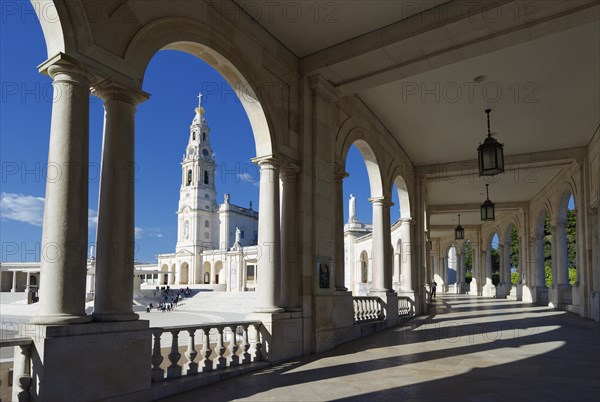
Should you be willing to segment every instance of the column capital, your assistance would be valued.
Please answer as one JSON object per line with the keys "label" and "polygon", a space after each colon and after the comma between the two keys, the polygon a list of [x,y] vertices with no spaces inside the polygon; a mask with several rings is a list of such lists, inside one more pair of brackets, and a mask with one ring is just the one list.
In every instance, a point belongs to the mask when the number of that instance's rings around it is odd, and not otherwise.
{"label": "column capital", "polygon": [[370,202],[374,205],[381,205],[386,207],[390,207],[394,205],[394,203],[386,197],[372,197],[367,200]]}
{"label": "column capital", "polygon": [[[70,81],[76,83],[89,85],[90,83],[95,81],[95,76],[86,68],[82,62],[71,56],[62,53],[58,53],[38,66],[38,71],[43,74],[49,75],[54,80]],[[63,74],[66,76],[59,76],[59,74]]]}
{"label": "column capital", "polygon": [[92,94],[103,100],[105,103],[112,102],[123,102],[131,104],[135,106],[149,99],[150,95],[144,91],[125,85],[111,78],[109,78],[93,86],[92,90]]}
{"label": "column capital", "polygon": [[414,219],[410,218],[401,218],[399,219],[402,225],[414,225],[416,223]]}
{"label": "column capital", "polygon": [[256,164],[260,167],[264,166],[263,165],[278,169],[281,165],[281,163],[278,158],[271,154],[272,155],[267,155],[259,157],[252,158],[251,161],[252,162]]}
{"label": "column capital", "polygon": [[333,172],[334,178],[336,181],[340,181],[347,177],[349,177],[349,173],[346,172],[344,168],[340,163],[336,162],[332,165],[334,166]]}

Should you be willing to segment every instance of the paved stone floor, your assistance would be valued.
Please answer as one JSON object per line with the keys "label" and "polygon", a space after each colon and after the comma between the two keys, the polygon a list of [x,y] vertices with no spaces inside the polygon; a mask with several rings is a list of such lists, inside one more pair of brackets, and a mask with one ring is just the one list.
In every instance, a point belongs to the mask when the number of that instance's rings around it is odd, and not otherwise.
{"label": "paved stone floor", "polygon": [[228,380],[165,400],[169,401],[226,400],[278,401],[321,401],[325,400],[374,401],[600,401],[600,327],[598,323],[584,320],[576,315],[514,301],[459,295],[439,295],[428,316],[418,317],[409,323],[341,346],[330,352],[306,357]]}

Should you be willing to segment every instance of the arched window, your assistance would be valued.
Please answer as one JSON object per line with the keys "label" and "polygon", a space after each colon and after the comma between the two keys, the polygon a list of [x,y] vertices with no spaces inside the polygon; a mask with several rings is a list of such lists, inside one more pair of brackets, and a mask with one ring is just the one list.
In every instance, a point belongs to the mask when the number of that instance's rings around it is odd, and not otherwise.
{"label": "arched window", "polygon": [[202,136],[202,140],[205,141],[206,141],[206,132],[203,132]]}
{"label": "arched window", "polygon": [[209,178],[208,171],[204,171],[204,184],[208,185],[209,183]]}
{"label": "arched window", "polygon": [[208,228],[209,226],[209,221],[207,220],[205,220],[205,227]]}
{"label": "arched window", "polygon": [[194,130],[192,134],[193,134],[193,140],[196,140],[196,133]]}
{"label": "arched window", "polygon": [[190,186],[192,182],[192,170],[190,170],[192,169],[188,170],[187,175],[187,186]]}

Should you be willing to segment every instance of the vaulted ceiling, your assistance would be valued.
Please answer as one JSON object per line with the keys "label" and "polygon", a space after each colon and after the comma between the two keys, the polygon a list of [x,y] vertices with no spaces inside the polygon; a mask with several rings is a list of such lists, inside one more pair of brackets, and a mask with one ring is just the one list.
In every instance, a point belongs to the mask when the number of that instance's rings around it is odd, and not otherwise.
{"label": "vaulted ceiling", "polygon": [[485,199],[485,181],[476,174],[476,148],[486,135],[485,108],[491,108],[491,127],[495,137],[505,145],[508,172],[492,180],[491,198],[508,211],[532,198],[575,158],[580,156],[600,125],[600,7],[597,1],[584,0],[562,1],[518,1],[504,0],[484,2],[442,1],[338,1],[326,2],[262,1],[246,2],[237,0],[237,4],[301,59],[303,74],[319,73],[331,82],[343,95],[357,95],[399,142],[415,165],[428,172],[428,203],[432,212],[431,225],[438,228],[437,235],[448,234],[456,221],[456,212],[463,210],[463,224],[479,225],[477,205]]}

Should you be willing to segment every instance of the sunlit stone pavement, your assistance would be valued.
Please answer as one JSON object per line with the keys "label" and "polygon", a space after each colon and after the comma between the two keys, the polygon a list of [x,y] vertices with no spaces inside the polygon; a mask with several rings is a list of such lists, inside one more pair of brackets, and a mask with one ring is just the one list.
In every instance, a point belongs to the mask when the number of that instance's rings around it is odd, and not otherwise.
{"label": "sunlit stone pavement", "polygon": [[600,325],[571,314],[509,300],[500,300],[461,295],[439,295],[429,315],[416,318],[409,323],[341,346],[327,353],[310,356],[215,384],[164,400],[173,401],[194,401],[198,400],[309,401],[334,400],[363,401],[369,400],[414,401],[600,401]]}

